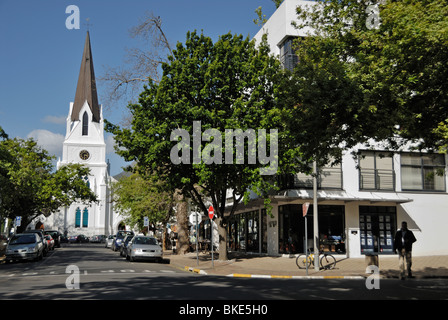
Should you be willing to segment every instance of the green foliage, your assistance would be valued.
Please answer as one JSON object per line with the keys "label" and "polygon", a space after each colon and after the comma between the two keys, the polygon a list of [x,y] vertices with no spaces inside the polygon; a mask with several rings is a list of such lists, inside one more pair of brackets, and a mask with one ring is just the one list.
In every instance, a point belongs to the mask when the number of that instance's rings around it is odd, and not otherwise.
{"label": "green foliage", "polygon": [[305,22],[298,24],[298,28],[313,27],[314,35],[301,40],[297,52],[300,63],[295,71],[295,79],[297,87],[296,106],[291,116],[299,120],[293,124],[298,128],[305,128],[304,132],[298,133],[298,139],[310,145],[309,152],[303,149],[306,154],[318,154],[339,146],[350,147],[360,142],[367,142],[370,137],[385,142],[387,147],[397,148],[408,141],[417,142],[419,148],[446,150],[447,143],[445,126],[448,118],[448,81],[448,4],[447,0],[425,1],[416,0],[398,1],[383,1],[379,6],[379,28],[368,28],[365,21],[369,18],[368,1],[329,0],[319,2],[311,12],[298,8],[298,19]]}
{"label": "green foliage", "polygon": [[1,181],[0,204],[0,211],[1,215],[12,219],[16,216],[22,216],[24,227],[35,218],[41,214],[48,216],[57,211],[60,207],[70,205],[74,200],[86,202],[96,201],[96,197],[82,178],[89,174],[89,169],[77,164],[64,166],[54,173],[52,162],[53,158],[32,139],[25,140],[17,138],[13,139],[6,139],[0,142],[0,177]]}
{"label": "green foliage", "polygon": [[[171,134],[175,129],[184,129],[189,133],[191,140],[189,151],[193,143],[193,121],[201,121],[201,133],[209,129],[216,129],[220,132],[222,140],[222,152],[225,153],[225,129],[253,130],[266,129],[268,142],[270,138],[269,129],[279,129],[279,169],[285,164],[293,163],[294,151],[283,152],[284,147],[289,147],[281,118],[281,111],[278,107],[278,96],[284,93],[282,84],[285,78],[276,59],[270,55],[266,41],[257,48],[254,42],[239,35],[225,34],[214,44],[210,38],[195,32],[188,32],[185,44],[178,43],[176,48],[163,66],[163,77],[158,84],[150,82],[140,96],[139,103],[128,106],[133,116],[131,128],[121,128],[106,121],[106,130],[114,134],[117,145],[116,151],[128,161],[136,161],[140,166],[155,174],[156,178],[165,181],[171,190],[180,190],[182,194],[194,201],[206,215],[208,207],[205,202],[205,198],[210,198],[223,227],[228,216],[224,217],[227,191],[231,189],[234,202],[230,216],[244,195],[248,196],[248,189],[252,189],[264,197],[271,186],[260,173],[260,169],[265,166],[259,163],[248,164],[248,147],[245,148],[244,164],[235,164],[235,143],[233,143],[233,164],[216,164],[194,163],[192,153],[190,164],[173,164],[170,158],[171,149],[178,143],[170,140]],[[201,140],[201,150],[210,143]]]}
{"label": "green foliage", "polygon": [[164,182],[155,180],[151,177],[143,177],[138,173],[133,173],[132,175],[122,178],[117,182],[112,185],[112,191],[114,195],[114,206],[120,213],[124,217],[127,224],[143,230],[143,220],[146,215],[149,219],[150,223],[154,224],[167,221],[172,213],[174,204],[173,193],[167,190]]}

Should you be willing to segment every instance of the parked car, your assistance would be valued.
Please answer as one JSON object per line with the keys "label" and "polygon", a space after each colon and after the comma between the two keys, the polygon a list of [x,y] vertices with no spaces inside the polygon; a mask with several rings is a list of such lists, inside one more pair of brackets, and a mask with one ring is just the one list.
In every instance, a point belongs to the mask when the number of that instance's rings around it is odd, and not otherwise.
{"label": "parked car", "polygon": [[126,235],[130,234],[134,235],[134,232],[130,231],[127,231],[121,230],[117,232],[116,237],[114,240],[112,244],[112,250],[115,251],[119,250],[122,243]]}
{"label": "parked car", "polygon": [[135,236],[129,243],[127,247],[127,252],[126,259],[131,261],[140,260],[153,260],[162,261],[163,257],[163,253],[162,249],[154,237],[142,236]]}
{"label": "parked car", "polygon": [[69,243],[88,243],[89,241],[89,239],[84,235],[81,234],[77,235],[69,237]]}
{"label": "parked car", "polygon": [[106,239],[106,236],[104,235],[95,235],[91,237],[90,240],[91,243],[104,243]]}
{"label": "parked car", "polygon": [[44,255],[45,257],[49,250],[47,241],[45,240],[43,230],[37,229],[35,230],[26,230],[22,233],[34,233],[38,235],[43,245],[43,257]]}
{"label": "parked car", "polygon": [[6,262],[9,262],[11,260],[38,260],[42,259],[43,255],[44,247],[42,241],[37,233],[23,233],[19,234],[16,234],[12,237],[7,246],[6,251]]}
{"label": "parked car", "polygon": [[132,234],[128,234],[124,239],[120,248],[120,256],[125,257],[127,254],[127,247],[129,243],[133,238],[135,236]]}
{"label": "parked car", "polygon": [[68,243],[69,241],[68,242],[68,238],[67,236],[61,235],[60,238],[60,243]]}
{"label": "parked car", "polygon": [[60,232],[56,230],[45,230],[44,233],[44,235],[49,235],[53,238],[55,247],[61,248],[61,240],[62,236]]}
{"label": "parked car", "polygon": [[54,250],[55,246],[55,242],[51,235],[48,234],[44,236],[48,244],[49,251],[50,250]]}
{"label": "parked car", "polygon": [[106,240],[105,243],[105,247],[108,248],[112,248],[112,245],[114,240],[116,236],[117,235],[109,235]]}

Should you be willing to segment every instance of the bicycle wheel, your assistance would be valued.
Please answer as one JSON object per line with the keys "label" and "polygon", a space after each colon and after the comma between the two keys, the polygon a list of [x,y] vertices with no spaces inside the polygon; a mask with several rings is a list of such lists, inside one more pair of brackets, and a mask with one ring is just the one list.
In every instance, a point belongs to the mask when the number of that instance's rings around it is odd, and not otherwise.
{"label": "bicycle wheel", "polygon": [[306,255],[302,254],[296,258],[296,265],[297,265],[299,269],[306,269],[308,263],[308,269],[310,266],[310,257],[307,259]]}
{"label": "bicycle wheel", "polygon": [[324,269],[334,269],[336,265],[336,260],[332,255],[326,254],[328,255],[323,255],[320,261],[321,267]]}

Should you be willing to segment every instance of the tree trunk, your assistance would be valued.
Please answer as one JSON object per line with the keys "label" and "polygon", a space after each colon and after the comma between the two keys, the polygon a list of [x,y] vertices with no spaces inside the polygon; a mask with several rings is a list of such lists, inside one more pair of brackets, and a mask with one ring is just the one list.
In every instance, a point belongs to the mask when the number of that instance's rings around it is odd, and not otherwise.
{"label": "tree trunk", "polygon": [[176,250],[177,254],[184,254],[188,252],[189,248],[188,225],[188,203],[184,199],[184,197],[179,195],[178,198],[176,214],[178,230],[178,242],[176,248],[178,249]]}
{"label": "tree trunk", "polygon": [[219,260],[223,261],[227,261],[228,260],[227,241],[227,231],[224,223],[224,219],[222,218],[218,218],[215,220],[215,224],[216,222],[218,226],[219,242]]}

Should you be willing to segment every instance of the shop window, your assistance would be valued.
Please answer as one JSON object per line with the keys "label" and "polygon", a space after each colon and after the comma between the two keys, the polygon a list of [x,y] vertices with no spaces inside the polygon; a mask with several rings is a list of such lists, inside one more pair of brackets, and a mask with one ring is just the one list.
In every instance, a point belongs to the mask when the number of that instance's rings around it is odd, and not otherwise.
{"label": "shop window", "polygon": [[[305,253],[305,219],[303,218],[301,205],[285,205],[279,207],[279,253],[288,254]],[[346,253],[345,242],[345,207],[334,205],[318,206],[319,240],[320,249],[326,251],[338,253]],[[313,206],[311,205],[308,210],[307,219],[308,238],[307,247],[310,249],[313,245]]]}
{"label": "shop window", "polygon": [[[230,250],[235,251],[260,252],[260,238],[266,238],[266,218],[261,226],[260,223],[259,210],[254,211],[243,213],[236,215],[231,219],[228,225],[228,243]],[[266,240],[265,247],[267,252],[267,238]]]}
{"label": "shop window", "polygon": [[445,157],[441,154],[430,154],[408,153],[401,153],[401,174],[402,190],[413,190],[436,191],[446,191],[445,180]]}
{"label": "shop window", "polygon": [[394,176],[392,153],[388,152],[372,151],[361,151],[359,158],[359,186],[361,190],[387,190],[391,191],[395,190],[395,174]]}
{"label": "shop window", "polygon": [[361,244],[361,254],[393,254],[393,239],[396,228],[396,207],[384,206],[359,206],[359,213],[360,238]]}

